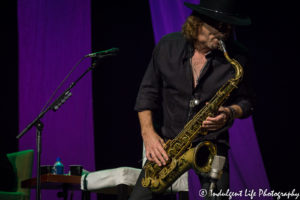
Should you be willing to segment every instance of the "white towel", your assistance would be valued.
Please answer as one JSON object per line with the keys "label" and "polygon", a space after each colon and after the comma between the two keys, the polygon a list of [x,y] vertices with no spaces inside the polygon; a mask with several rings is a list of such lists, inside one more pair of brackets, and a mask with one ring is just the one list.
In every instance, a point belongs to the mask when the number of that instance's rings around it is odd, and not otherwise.
{"label": "white towel", "polygon": [[[119,168],[111,169],[96,171],[82,176],[81,181],[81,189],[84,190],[88,190],[90,191],[114,187],[120,184],[124,184],[130,186],[134,186],[136,182],[141,171],[141,169],[134,168],[128,167],[121,167]],[[188,191],[188,174],[186,171],[172,186],[167,190],[175,192],[182,191]]]}

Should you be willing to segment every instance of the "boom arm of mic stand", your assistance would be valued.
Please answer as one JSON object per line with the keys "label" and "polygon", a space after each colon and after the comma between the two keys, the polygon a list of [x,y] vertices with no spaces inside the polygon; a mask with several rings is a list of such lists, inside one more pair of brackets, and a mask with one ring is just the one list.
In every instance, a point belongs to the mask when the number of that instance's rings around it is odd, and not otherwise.
{"label": "boom arm of mic stand", "polygon": [[60,100],[62,100],[66,101],[71,95],[70,91],[89,71],[95,68],[96,64],[95,61],[84,73],[63,92],[54,102],[43,111],[29,124],[28,124],[26,128],[22,130],[16,138],[19,139],[34,126],[38,123],[43,116],[51,109],[55,110],[55,111],[61,106],[57,104],[61,104],[65,102],[61,102]]}

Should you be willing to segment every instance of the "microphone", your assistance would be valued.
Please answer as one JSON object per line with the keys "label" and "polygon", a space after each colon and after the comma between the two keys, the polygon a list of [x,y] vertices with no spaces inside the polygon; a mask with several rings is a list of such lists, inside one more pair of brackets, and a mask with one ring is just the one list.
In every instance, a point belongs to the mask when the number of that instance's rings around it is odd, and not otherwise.
{"label": "microphone", "polygon": [[215,155],[212,163],[212,167],[209,175],[211,179],[210,187],[209,188],[209,193],[211,197],[213,192],[215,190],[216,184],[216,183],[220,178],[222,174],[222,170],[224,166],[226,158],[223,156],[221,156]]}
{"label": "microphone", "polygon": [[90,58],[95,57],[100,57],[111,56],[115,56],[118,51],[119,53],[119,48],[112,48],[110,49],[101,51],[85,55],[85,57],[92,57]]}

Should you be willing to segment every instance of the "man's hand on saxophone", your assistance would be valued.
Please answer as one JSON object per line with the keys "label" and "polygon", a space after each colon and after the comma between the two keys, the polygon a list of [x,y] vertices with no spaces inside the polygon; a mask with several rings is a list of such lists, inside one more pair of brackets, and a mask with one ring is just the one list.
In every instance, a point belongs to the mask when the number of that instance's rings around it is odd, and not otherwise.
{"label": "man's hand on saxophone", "polygon": [[165,151],[163,147],[164,146],[164,142],[163,140],[156,132],[152,131],[150,133],[150,131],[146,133],[142,133],[144,143],[146,152],[146,156],[149,161],[152,161],[159,165],[159,166],[166,165],[166,163],[168,159],[167,153]]}
{"label": "man's hand on saxophone", "polygon": [[231,105],[233,106],[225,107],[221,106],[218,111],[218,113],[216,116],[212,117],[207,117],[205,121],[203,121],[203,128],[204,128],[209,131],[215,131],[221,129],[228,121],[229,120],[233,120],[236,118],[240,118],[238,117],[242,116],[242,110],[240,106],[236,105]]}
{"label": "man's hand on saxophone", "polygon": [[138,113],[141,126],[141,132],[146,152],[146,158],[150,161],[155,162],[158,166],[166,165],[166,164],[168,160],[169,159],[167,154],[163,147],[164,147],[165,144],[163,139],[156,133],[153,127],[152,118],[152,114],[150,110],[146,110]]}

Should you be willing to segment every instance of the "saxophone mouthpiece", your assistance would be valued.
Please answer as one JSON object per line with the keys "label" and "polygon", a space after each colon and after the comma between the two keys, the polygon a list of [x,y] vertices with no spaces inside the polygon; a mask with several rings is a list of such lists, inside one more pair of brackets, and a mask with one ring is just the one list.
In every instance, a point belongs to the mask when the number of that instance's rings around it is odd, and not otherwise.
{"label": "saxophone mouthpiece", "polygon": [[226,53],[227,52],[225,47],[225,43],[221,40],[219,40],[219,49],[224,53]]}

